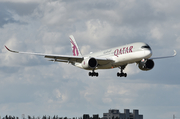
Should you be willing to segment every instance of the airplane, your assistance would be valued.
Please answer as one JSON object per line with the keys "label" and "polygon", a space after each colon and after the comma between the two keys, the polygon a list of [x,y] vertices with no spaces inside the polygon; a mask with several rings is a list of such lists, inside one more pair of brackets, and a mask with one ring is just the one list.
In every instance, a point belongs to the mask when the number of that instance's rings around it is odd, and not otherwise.
{"label": "airplane", "polygon": [[70,63],[74,66],[87,70],[92,70],[92,72],[89,72],[89,76],[94,76],[98,77],[99,76],[98,72],[95,72],[95,70],[102,69],[106,69],[119,68],[120,70],[121,71],[117,72],[117,77],[127,77],[127,73],[122,72],[126,67],[129,64],[133,63],[137,63],[138,66],[140,70],[147,71],[153,69],[154,65],[154,61],[152,60],[157,59],[168,58],[176,56],[176,52],[174,49],[174,55],[162,57],[157,57],[151,58],[152,54],[152,52],[151,47],[147,44],[142,42],[138,42],[125,45],[113,48],[98,52],[92,53],[86,55],[82,55],[80,51],[73,35],[70,35],[70,41],[72,49],[73,55],[74,56],[66,55],[46,54],[40,53],[22,52],[16,51],[9,49],[6,45],[5,48],[9,51],[15,53],[26,54],[43,56],[50,59],[49,61]]}

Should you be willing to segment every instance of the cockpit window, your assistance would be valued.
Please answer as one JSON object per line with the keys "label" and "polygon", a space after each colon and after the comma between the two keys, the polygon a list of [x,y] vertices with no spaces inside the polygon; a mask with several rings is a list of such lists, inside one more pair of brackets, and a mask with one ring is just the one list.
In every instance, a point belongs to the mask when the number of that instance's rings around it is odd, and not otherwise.
{"label": "cockpit window", "polygon": [[151,49],[150,46],[147,45],[145,46],[140,47],[142,48],[145,49],[143,48]]}

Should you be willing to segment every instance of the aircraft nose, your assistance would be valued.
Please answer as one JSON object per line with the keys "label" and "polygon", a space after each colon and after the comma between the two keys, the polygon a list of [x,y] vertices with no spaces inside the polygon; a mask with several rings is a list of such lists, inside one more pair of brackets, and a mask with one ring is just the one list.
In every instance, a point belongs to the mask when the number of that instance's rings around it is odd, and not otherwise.
{"label": "aircraft nose", "polygon": [[152,51],[150,50],[145,50],[144,53],[146,57],[146,58],[150,58],[152,55]]}

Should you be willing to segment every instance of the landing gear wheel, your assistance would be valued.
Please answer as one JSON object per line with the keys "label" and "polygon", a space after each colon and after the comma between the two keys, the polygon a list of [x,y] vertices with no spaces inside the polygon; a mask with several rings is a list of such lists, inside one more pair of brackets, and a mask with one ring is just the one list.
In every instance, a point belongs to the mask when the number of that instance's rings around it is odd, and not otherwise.
{"label": "landing gear wheel", "polygon": [[99,74],[98,73],[94,73],[96,74],[96,76],[97,78]]}
{"label": "landing gear wheel", "polygon": [[93,76],[91,77],[95,76],[98,77],[100,75],[96,72],[89,72],[89,76]]}
{"label": "landing gear wheel", "polygon": [[117,77],[121,76],[120,75],[119,71],[118,73],[117,71]]}
{"label": "landing gear wheel", "polygon": [[120,73],[120,77],[123,77],[123,73]]}
{"label": "landing gear wheel", "polygon": [[127,77],[127,73],[124,73],[124,77]]}
{"label": "landing gear wheel", "polygon": [[89,76],[93,75],[91,74],[93,73],[89,72]]}

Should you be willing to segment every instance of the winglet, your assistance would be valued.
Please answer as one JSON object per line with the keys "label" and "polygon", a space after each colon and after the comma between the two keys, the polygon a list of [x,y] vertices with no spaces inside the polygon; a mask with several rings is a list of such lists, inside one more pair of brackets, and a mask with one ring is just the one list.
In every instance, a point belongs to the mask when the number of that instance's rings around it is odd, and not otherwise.
{"label": "winglet", "polygon": [[177,54],[176,50],[174,50],[174,56],[178,55]]}
{"label": "winglet", "polygon": [[11,52],[18,53],[19,53],[19,52],[11,50],[6,46],[5,47],[6,49]]}
{"label": "winglet", "polygon": [[5,48],[9,51],[11,51],[6,45]]}

